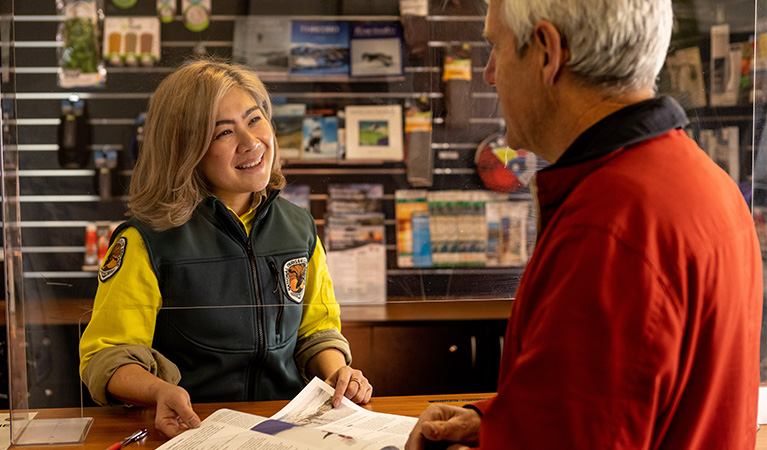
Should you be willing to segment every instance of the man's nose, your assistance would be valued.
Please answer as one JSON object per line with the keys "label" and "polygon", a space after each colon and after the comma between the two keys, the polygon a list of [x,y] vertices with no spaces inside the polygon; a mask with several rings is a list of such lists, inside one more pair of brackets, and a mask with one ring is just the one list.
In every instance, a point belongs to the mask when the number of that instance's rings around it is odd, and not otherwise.
{"label": "man's nose", "polygon": [[483,77],[485,82],[490,85],[495,85],[495,54],[492,50],[487,63],[485,67]]}

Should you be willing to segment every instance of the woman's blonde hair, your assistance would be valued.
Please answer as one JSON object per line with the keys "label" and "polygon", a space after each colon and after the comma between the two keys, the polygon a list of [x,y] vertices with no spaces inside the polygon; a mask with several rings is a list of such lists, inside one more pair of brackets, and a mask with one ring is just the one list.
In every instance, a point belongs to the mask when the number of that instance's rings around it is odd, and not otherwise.
{"label": "woman's blonde hair", "polygon": [[[272,110],[268,92],[255,73],[241,66],[211,59],[189,61],[162,81],[152,96],[147,114],[144,132],[144,139],[130,185],[129,214],[159,231],[182,225],[189,220],[198,204],[211,194],[197,171],[197,167],[207,150],[212,139],[219,102],[232,88],[241,88],[248,92],[262,109],[267,119],[271,122]],[[285,180],[281,170],[275,139],[273,161],[270,179],[266,188],[254,195],[254,205],[272,192],[285,186]]]}

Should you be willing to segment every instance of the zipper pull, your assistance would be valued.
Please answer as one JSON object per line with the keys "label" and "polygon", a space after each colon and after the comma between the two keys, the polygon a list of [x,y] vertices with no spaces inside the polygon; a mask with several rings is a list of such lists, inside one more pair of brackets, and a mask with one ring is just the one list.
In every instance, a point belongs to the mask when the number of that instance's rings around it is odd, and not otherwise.
{"label": "zipper pull", "polygon": [[271,292],[275,294],[277,294],[278,293],[280,289],[279,272],[274,262],[273,261],[269,261],[268,265],[272,274],[273,279],[275,283],[275,289]]}

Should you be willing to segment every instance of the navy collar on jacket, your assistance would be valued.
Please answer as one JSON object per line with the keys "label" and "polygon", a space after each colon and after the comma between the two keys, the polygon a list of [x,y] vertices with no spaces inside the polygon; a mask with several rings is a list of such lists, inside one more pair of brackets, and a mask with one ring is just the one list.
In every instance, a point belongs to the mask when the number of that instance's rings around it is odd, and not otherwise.
{"label": "navy collar on jacket", "polygon": [[647,100],[627,106],[607,116],[586,130],[572,143],[555,163],[543,170],[569,166],[597,158],[624,147],[662,134],[673,129],[681,128],[687,125],[689,121],[680,105],[672,98],[664,96]]}

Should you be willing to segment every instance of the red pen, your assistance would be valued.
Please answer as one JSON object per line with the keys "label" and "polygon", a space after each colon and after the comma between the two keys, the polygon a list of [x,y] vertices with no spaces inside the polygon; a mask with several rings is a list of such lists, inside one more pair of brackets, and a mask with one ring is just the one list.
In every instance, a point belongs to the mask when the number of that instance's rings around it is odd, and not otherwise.
{"label": "red pen", "polygon": [[105,450],[116,450],[120,449],[124,446],[137,441],[141,439],[147,435],[147,428],[138,431],[130,435],[121,441],[113,444]]}

